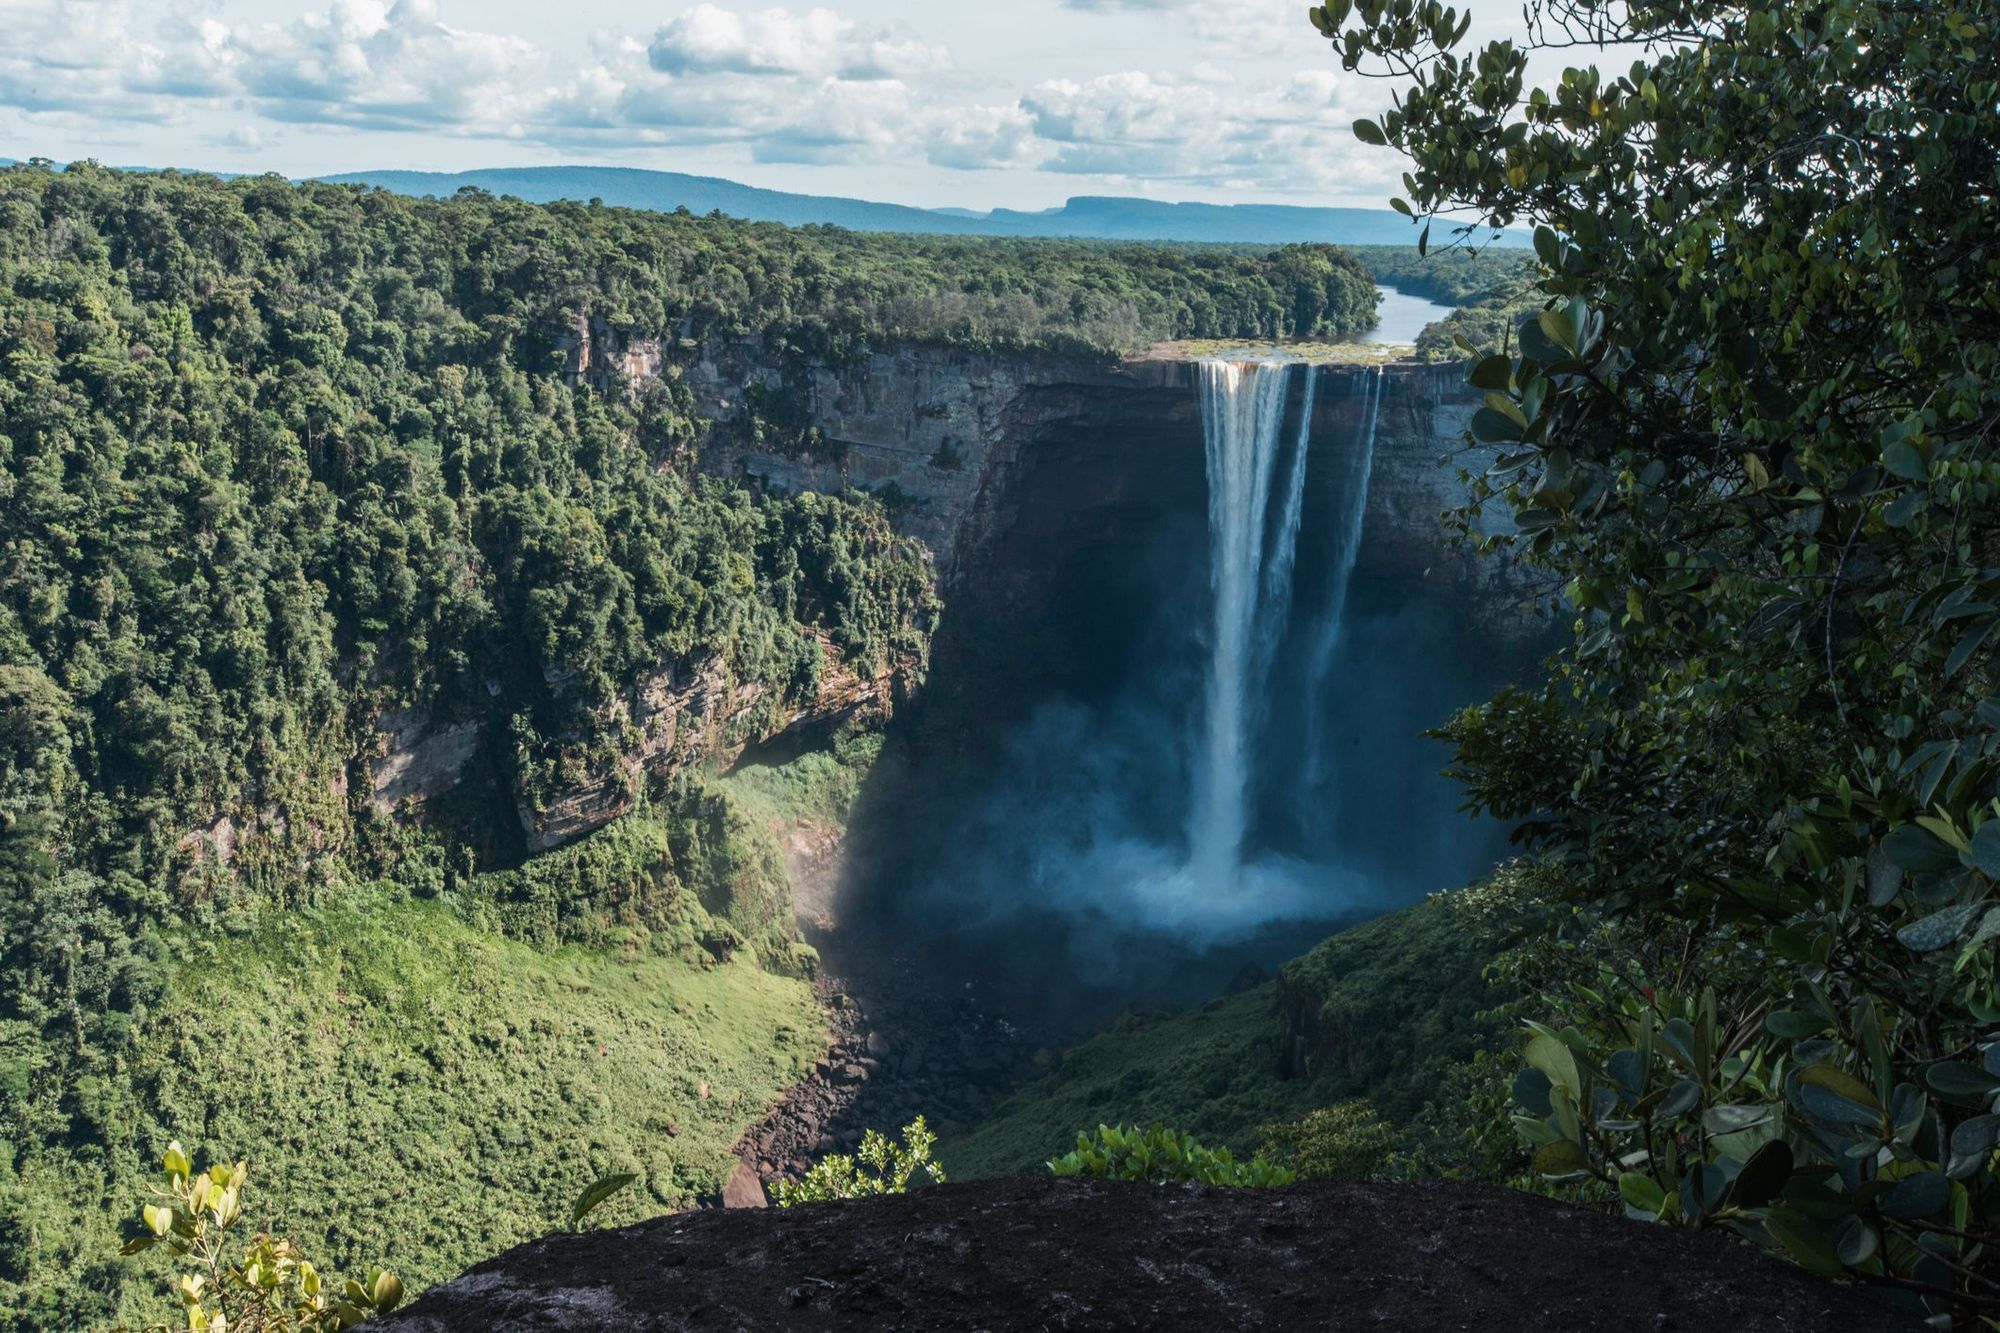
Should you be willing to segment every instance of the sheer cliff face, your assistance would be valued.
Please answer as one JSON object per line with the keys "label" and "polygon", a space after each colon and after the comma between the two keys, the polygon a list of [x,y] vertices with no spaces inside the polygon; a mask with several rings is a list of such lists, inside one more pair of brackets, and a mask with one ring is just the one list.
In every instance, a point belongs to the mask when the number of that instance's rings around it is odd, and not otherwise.
{"label": "sheer cliff face", "polygon": [[[900,525],[932,546],[949,595],[1031,594],[1050,569],[1094,547],[1133,539],[1162,509],[1199,515],[1205,502],[1201,424],[1192,363],[1149,359],[1112,366],[986,357],[923,347],[887,350],[843,371],[819,369],[804,383],[790,382],[749,343],[712,346],[685,376],[704,414],[724,423],[739,417],[748,384],[799,395],[824,441],[809,452],[747,446],[738,432],[720,428],[703,464],[716,471],[792,491],[864,488],[894,496]],[[1401,363],[1385,367],[1367,515],[1356,585],[1382,595],[1427,595],[1462,602],[1465,613],[1501,632],[1525,628],[1519,596],[1504,565],[1469,560],[1445,548],[1439,516],[1465,499],[1460,469],[1486,467],[1491,455],[1465,448],[1462,436],[1479,400],[1456,368]],[[1313,455],[1360,447],[1374,367],[1332,365],[1316,377]],[[1309,505],[1331,505],[1338,468],[1308,469]]]}

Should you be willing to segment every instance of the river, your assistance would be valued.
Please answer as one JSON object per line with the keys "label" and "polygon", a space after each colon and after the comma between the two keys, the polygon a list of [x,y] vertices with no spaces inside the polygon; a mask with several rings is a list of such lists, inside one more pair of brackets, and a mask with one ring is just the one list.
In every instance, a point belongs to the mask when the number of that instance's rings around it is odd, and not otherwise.
{"label": "river", "polygon": [[1359,341],[1365,344],[1413,344],[1424,327],[1451,314],[1454,307],[1440,304],[1424,298],[1399,292],[1394,288],[1378,285],[1377,289],[1381,296],[1376,327],[1361,336]]}

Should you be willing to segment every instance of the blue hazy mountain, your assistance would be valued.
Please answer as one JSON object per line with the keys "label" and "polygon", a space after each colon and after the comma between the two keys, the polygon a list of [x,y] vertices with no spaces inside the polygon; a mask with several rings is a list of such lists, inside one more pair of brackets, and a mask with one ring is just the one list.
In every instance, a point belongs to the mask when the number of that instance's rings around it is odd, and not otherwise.
{"label": "blue hazy mountain", "polygon": [[[1322,241],[1351,245],[1412,245],[1417,233],[1408,219],[1388,210],[1249,204],[1170,203],[1127,197],[1076,197],[1060,208],[1043,211],[935,209],[761,189],[722,179],[643,169],[599,167],[486,168],[456,173],[389,170],[357,172],[327,177],[331,181],[368,184],[408,195],[447,196],[466,186],[536,202],[599,199],[608,205],[663,211],[684,207],[697,214],[717,210],[736,217],[796,225],[824,223],[862,231],[1207,242],[1270,243]],[[1527,238],[1510,236],[1506,242],[1524,244]]]}

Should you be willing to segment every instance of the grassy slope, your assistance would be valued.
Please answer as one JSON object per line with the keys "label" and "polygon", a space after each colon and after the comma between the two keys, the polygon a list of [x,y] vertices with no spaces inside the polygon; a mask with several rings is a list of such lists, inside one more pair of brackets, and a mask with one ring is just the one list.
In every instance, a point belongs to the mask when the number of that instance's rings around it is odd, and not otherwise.
{"label": "grassy slope", "polygon": [[1186,1130],[1204,1143],[1243,1151],[1253,1146],[1259,1127],[1315,1107],[1366,1096],[1392,1121],[1405,1122],[1420,1109],[1441,1072],[1497,1037],[1476,1015],[1498,1001],[1479,976],[1492,951],[1463,931],[1443,897],[1345,930],[1286,966],[1286,979],[1319,995],[1323,1015],[1337,1031],[1354,1034],[1338,1060],[1312,1080],[1283,1080],[1277,1071],[1281,1029],[1274,985],[1266,985],[1180,1014],[1129,1018],[1065,1054],[1058,1069],[1008,1100],[972,1132],[942,1143],[939,1156],[965,1178],[1029,1169],[1072,1146],[1076,1133],[1103,1123],[1164,1123]]}
{"label": "grassy slope", "polygon": [[[168,1126],[201,1159],[220,1152],[250,1159],[252,1209],[293,1230],[342,1272],[379,1260],[419,1287],[565,1222],[570,1202],[586,1183],[609,1171],[638,1171],[645,1183],[604,1208],[594,1221],[635,1220],[719,1187],[736,1137],[820,1052],[821,1024],[807,984],[762,972],[748,954],[710,968],[651,953],[532,948],[471,927],[439,903],[403,902],[339,908],[278,921],[182,967],[141,1077],[156,1081]],[[136,1157],[164,1144],[133,1144],[112,1166],[26,1183],[47,1191],[45,1226],[84,1221],[75,1238],[80,1262],[116,1253],[115,1227],[142,1202]],[[150,1286],[154,1264],[124,1259],[129,1296]]]}

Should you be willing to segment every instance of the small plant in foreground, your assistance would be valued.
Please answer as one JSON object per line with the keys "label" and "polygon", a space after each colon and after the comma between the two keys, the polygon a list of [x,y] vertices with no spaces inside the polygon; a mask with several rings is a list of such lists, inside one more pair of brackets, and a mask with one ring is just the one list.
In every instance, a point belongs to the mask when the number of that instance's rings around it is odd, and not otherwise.
{"label": "small plant in foreground", "polygon": [[774,1192],[777,1205],[785,1208],[798,1204],[906,1193],[919,1171],[925,1178],[921,1183],[946,1183],[945,1169],[930,1158],[936,1139],[921,1115],[903,1130],[900,1143],[874,1130],[867,1131],[855,1155],[833,1155],[820,1160],[797,1182],[777,1182]]}
{"label": "small plant in foreground", "polygon": [[1075,1150],[1047,1164],[1056,1176],[1135,1181],[1158,1184],[1195,1183],[1236,1187],[1268,1187],[1290,1184],[1297,1178],[1293,1171],[1273,1164],[1261,1155],[1246,1163],[1237,1161],[1229,1151],[1205,1149],[1187,1133],[1156,1125],[1148,1128],[1100,1126],[1094,1135],[1080,1132]]}
{"label": "small plant in foreground", "polygon": [[[122,1253],[135,1254],[163,1244],[181,1261],[170,1291],[180,1301],[190,1333],[333,1333],[394,1309],[404,1297],[401,1281],[384,1270],[371,1271],[366,1284],[349,1280],[334,1290],[289,1238],[258,1233],[236,1259],[229,1258],[233,1229],[242,1218],[247,1162],[217,1163],[198,1173],[178,1142],[170,1144],[164,1156],[165,1184],[153,1189],[159,1201],[142,1207],[143,1232],[125,1245]],[[149,1325],[147,1333],[167,1333],[168,1324]]]}

